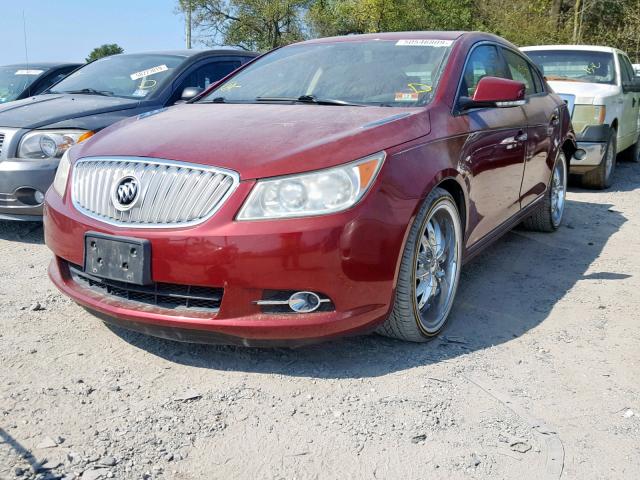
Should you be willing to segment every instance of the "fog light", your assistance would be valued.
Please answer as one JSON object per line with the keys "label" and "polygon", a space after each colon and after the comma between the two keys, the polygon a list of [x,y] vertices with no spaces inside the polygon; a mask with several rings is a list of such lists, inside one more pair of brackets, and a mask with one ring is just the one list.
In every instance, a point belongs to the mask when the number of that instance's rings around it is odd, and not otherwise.
{"label": "fog light", "polygon": [[309,313],[314,311],[319,308],[321,301],[318,295],[312,292],[297,292],[292,294],[288,302],[289,307],[294,311],[298,313]]}
{"label": "fog light", "polygon": [[40,191],[34,188],[30,187],[21,187],[14,192],[15,198],[21,203],[25,205],[34,206],[38,206],[42,204],[44,200],[45,195]]}

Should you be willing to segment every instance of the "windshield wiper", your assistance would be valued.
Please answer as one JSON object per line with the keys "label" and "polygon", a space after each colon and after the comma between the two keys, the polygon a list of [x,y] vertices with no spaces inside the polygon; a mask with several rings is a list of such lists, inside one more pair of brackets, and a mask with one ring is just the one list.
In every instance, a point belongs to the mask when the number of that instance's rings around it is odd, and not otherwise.
{"label": "windshield wiper", "polygon": [[49,93],[53,93],[76,94],[84,94],[93,95],[108,96],[112,96],[114,92],[108,91],[101,91],[90,88],[84,88],[84,89],[56,92],[58,91],[52,91]]}
{"label": "windshield wiper", "polygon": [[335,99],[322,99],[312,95],[303,95],[299,97],[257,97],[255,101],[262,102],[290,102],[305,103],[321,105],[355,106],[366,106],[363,104],[354,103]]}

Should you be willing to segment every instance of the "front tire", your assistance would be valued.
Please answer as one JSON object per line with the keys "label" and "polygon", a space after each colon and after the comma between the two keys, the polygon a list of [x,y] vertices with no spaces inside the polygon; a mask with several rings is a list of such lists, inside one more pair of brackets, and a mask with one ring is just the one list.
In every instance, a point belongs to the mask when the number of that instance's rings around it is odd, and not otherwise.
{"label": "front tire", "polygon": [[612,129],[610,135],[603,158],[599,166],[595,169],[584,174],[582,178],[583,187],[597,189],[605,189],[611,186],[613,174],[616,165],[617,149],[617,144],[616,131]]}
{"label": "front tire", "polygon": [[549,184],[543,202],[530,217],[526,218],[523,222],[524,228],[534,231],[545,232],[552,232],[558,229],[562,221],[566,201],[567,181],[567,165],[565,153],[560,151],[557,156],[554,166]]}
{"label": "front tire", "polygon": [[393,309],[390,315],[377,331],[383,335],[407,341],[424,342],[439,333],[445,325],[452,307],[459,280],[462,258],[462,244],[463,240],[460,216],[455,200],[445,189],[435,188],[425,200],[411,228],[402,257]]}

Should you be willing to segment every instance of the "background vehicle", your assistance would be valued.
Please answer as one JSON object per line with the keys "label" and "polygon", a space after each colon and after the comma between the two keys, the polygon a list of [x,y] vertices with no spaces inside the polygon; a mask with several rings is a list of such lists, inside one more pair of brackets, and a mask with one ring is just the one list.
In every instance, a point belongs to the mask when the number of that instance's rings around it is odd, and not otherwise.
{"label": "background vehicle", "polygon": [[184,98],[190,98],[254,57],[253,53],[228,49],[224,50],[196,51],[192,50],[118,55],[104,58],[82,67],[39,96],[11,103],[0,107],[0,219],[40,220],[45,192],[52,182],[60,158],[70,146],[89,137],[94,133],[124,118],[141,114],[172,105]]}
{"label": "background vehicle", "polygon": [[[46,200],[45,239],[54,255],[49,274],[59,289],[109,322],[174,339],[244,344],[306,342],[376,329],[384,334],[411,341],[425,341],[443,329],[453,303],[462,264],[520,221],[533,230],[554,231],[562,222],[567,178],[566,163],[576,149],[566,104],[547,87],[536,67],[514,46],[494,35],[452,32],[411,32],[329,38],[288,46],[264,55],[191,103],[144,118],[128,119],[66,152]],[[90,189],[98,177],[99,190]]]}
{"label": "background vehicle", "polygon": [[635,76],[630,60],[624,52],[610,47],[564,45],[523,47],[522,49],[541,69],[552,88],[568,103],[579,145],[588,153],[582,160],[573,159],[570,168],[572,173],[581,174],[583,185],[594,188],[605,188],[610,186],[618,152],[626,151],[630,159],[637,161],[640,156],[640,146],[638,142],[640,133],[640,78]]}
{"label": "background vehicle", "polygon": [[82,65],[78,63],[58,63],[49,62],[45,63],[35,63],[0,66],[0,104],[22,99],[39,94],[67,76]]}

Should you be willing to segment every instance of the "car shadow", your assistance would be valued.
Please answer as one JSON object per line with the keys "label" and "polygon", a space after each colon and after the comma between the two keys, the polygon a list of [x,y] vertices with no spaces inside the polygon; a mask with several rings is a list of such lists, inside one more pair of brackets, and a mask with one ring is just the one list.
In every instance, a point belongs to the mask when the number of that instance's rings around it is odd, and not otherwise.
{"label": "car shadow", "polygon": [[30,244],[44,244],[44,234],[42,222],[24,222],[0,220],[0,239],[4,240],[20,242]]}
{"label": "car shadow", "polygon": [[242,347],[186,344],[150,337],[115,327],[109,327],[125,341],[156,356],[181,364],[201,368],[322,378],[352,378],[373,377],[446,360],[475,351],[485,349],[521,336],[544,321],[558,301],[579,281],[593,279],[615,281],[626,277],[615,272],[586,273],[593,261],[599,256],[610,237],[621,228],[626,219],[609,205],[568,200],[564,225],[555,234],[544,234],[518,230],[511,231],[482,254],[464,267],[456,300],[447,327],[440,336],[425,344],[406,343],[376,335],[340,339],[296,349],[254,349]]}

